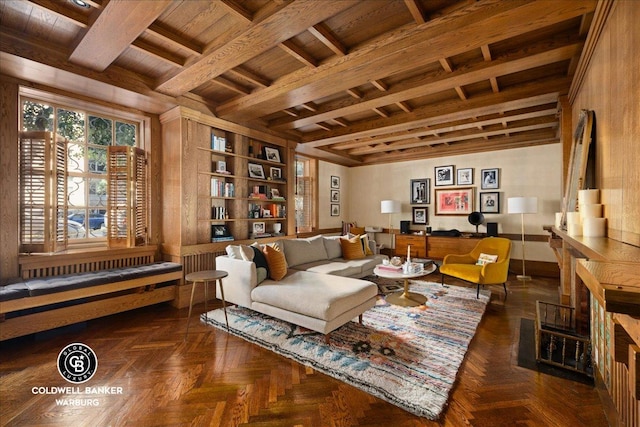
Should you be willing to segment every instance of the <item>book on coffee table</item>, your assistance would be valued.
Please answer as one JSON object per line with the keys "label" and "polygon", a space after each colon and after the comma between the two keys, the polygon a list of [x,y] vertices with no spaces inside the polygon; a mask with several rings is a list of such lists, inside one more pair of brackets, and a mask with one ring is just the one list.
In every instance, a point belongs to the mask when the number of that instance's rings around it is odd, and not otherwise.
{"label": "book on coffee table", "polygon": [[404,267],[400,266],[387,265],[381,264],[383,265],[378,265],[377,268],[381,270],[393,272],[400,272],[404,269],[402,268]]}

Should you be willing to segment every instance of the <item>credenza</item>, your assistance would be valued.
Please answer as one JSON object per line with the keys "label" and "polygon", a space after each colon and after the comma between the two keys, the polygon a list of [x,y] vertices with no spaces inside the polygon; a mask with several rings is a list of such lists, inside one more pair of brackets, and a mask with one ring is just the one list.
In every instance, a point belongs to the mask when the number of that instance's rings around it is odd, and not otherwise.
{"label": "credenza", "polygon": [[408,245],[410,248],[410,253],[412,257],[435,259],[442,259],[448,254],[462,254],[470,252],[482,238],[478,237],[461,237],[439,236],[408,234],[395,234],[395,250],[394,255],[399,256],[406,256]]}

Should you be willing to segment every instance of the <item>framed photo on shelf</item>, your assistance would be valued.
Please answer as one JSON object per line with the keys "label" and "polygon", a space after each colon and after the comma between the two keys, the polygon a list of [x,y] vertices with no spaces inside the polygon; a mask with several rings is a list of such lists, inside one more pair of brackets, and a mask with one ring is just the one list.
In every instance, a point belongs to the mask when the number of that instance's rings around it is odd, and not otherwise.
{"label": "framed photo on shelf", "polygon": [[338,176],[331,176],[330,187],[332,189],[339,189],[340,187],[340,177]]}
{"label": "framed photo on shelf", "polygon": [[216,168],[216,172],[219,173],[226,173],[227,171],[226,165],[226,161],[217,161]]}
{"label": "framed photo on shelf", "polygon": [[473,168],[461,168],[457,169],[457,185],[472,185],[473,183]]}
{"label": "framed photo on shelf", "polygon": [[265,222],[255,222],[252,224],[252,228],[253,234],[264,234],[265,232]]}
{"label": "framed photo on shelf", "polygon": [[428,222],[428,207],[413,207],[412,210],[412,223],[415,224],[426,225]]}
{"label": "framed photo on shelf", "polygon": [[480,192],[480,213],[500,213],[500,192]]}
{"label": "framed photo on shelf", "polygon": [[435,215],[467,215],[474,211],[474,187],[465,187],[467,188],[443,189],[435,189]]}
{"label": "framed photo on shelf", "polygon": [[265,179],[265,176],[263,166],[260,164],[252,163],[248,163],[248,168],[249,176],[250,178]]}
{"label": "framed photo on shelf", "polygon": [[481,169],[481,189],[499,189],[499,168],[493,168],[491,169]]}
{"label": "framed photo on shelf", "polygon": [[410,204],[430,204],[430,179],[412,179],[410,186]]}
{"label": "framed photo on shelf", "polygon": [[338,204],[331,204],[331,216],[340,216],[340,205]]}
{"label": "framed photo on shelf", "polygon": [[434,168],[435,182],[434,186],[445,186],[454,185],[454,166],[440,166]]}
{"label": "framed photo on shelf", "polygon": [[339,203],[340,201],[340,194],[339,190],[331,190],[331,202],[334,203]]}
{"label": "framed photo on shelf", "polygon": [[212,225],[212,237],[216,238],[221,237],[226,237],[230,236],[230,233],[226,225]]}
{"label": "framed photo on shelf", "polygon": [[282,180],[282,173],[281,168],[275,167],[270,167],[270,176],[272,180],[276,180],[278,181]]}
{"label": "framed photo on shelf", "polygon": [[267,147],[265,146],[264,148],[266,161],[267,160],[274,162],[281,163],[280,153],[278,149],[277,148]]}
{"label": "framed photo on shelf", "polygon": [[275,188],[271,188],[271,197],[274,198],[279,198],[280,196],[280,194],[279,189]]}

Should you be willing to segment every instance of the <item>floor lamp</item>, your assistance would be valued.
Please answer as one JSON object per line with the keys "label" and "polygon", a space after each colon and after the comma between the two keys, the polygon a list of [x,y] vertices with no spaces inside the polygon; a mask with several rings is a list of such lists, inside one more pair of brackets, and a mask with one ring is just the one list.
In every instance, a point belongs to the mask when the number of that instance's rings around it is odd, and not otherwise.
{"label": "floor lamp", "polygon": [[522,275],[517,275],[517,279],[524,281],[531,280],[531,276],[526,276],[525,263],[525,242],[524,219],[524,214],[530,214],[537,213],[537,197],[510,197],[508,200],[507,209],[509,214],[521,214],[521,227],[522,249]]}
{"label": "floor lamp", "polygon": [[393,249],[395,247],[393,239],[392,226],[392,214],[401,212],[401,202],[396,200],[381,200],[381,213],[385,214],[389,214],[389,224],[390,244]]}

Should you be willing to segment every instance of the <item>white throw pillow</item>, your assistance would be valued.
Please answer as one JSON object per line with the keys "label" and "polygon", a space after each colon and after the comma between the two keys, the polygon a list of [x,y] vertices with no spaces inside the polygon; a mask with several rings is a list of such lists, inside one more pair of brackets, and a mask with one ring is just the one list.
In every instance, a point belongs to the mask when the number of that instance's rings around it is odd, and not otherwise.
{"label": "white throw pillow", "polygon": [[498,260],[498,255],[493,255],[481,253],[476,263],[476,265],[484,265],[490,263],[494,263]]}

